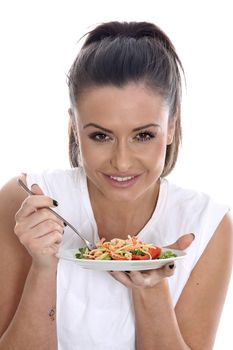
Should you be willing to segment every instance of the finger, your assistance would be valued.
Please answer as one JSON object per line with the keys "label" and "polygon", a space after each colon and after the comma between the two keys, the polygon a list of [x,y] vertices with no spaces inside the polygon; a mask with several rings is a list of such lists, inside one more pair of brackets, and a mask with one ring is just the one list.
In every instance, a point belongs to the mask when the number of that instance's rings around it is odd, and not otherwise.
{"label": "finger", "polygon": [[33,237],[37,238],[42,237],[51,232],[55,231],[60,232],[63,236],[64,230],[64,225],[62,225],[56,222],[52,219],[51,219],[44,221],[38,225],[31,229],[31,230],[33,233]]}
{"label": "finger", "polygon": [[[43,233],[41,234],[48,232],[48,230],[52,231],[53,229],[53,224],[54,226],[55,230],[58,224],[63,231],[65,226],[63,221],[55,216],[52,212],[48,211],[49,210],[45,208],[37,210],[28,216],[23,216],[19,213],[17,213],[18,215],[15,220],[15,226],[14,230],[17,236],[21,236],[24,233],[28,232],[32,232],[37,226],[37,230],[41,231]],[[39,225],[44,224],[41,226]]]}
{"label": "finger", "polygon": [[175,270],[175,266],[174,262],[170,262],[170,263],[165,265],[158,269],[141,271],[134,271],[130,273],[130,277],[135,286],[150,287],[154,286],[156,284],[164,278],[169,277],[173,275]]}
{"label": "finger", "polygon": [[151,274],[151,272],[144,273],[139,271],[131,271],[129,275],[130,278],[132,282],[135,286],[150,286],[152,281]]}
{"label": "finger", "polygon": [[47,196],[43,195],[37,195],[33,196],[30,196],[25,199],[22,204],[21,207],[17,213],[16,212],[15,218],[16,220],[20,220],[20,218],[25,217],[33,213],[39,209],[42,208],[48,207],[52,207],[57,206],[57,204],[54,200]]}
{"label": "finger", "polygon": [[52,245],[48,247],[45,247],[42,252],[43,255],[52,256],[56,255],[58,253],[60,245],[55,243],[55,244]]}
{"label": "finger", "polygon": [[54,244],[59,244],[61,243],[63,238],[63,234],[61,232],[57,231],[54,231],[47,234],[42,237],[35,239],[41,246],[45,247],[49,247],[53,245]]}
{"label": "finger", "polygon": [[160,268],[155,270],[137,271],[130,271],[126,272],[112,271],[111,274],[114,278],[125,285],[126,287],[131,288],[135,287],[138,288],[145,288],[152,287],[155,285],[164,278],[169,277],[173,275],[175,270],[175,266],[174,262],[169,262],[171,263],[167,264]]}
{"label": "finger", "polygon": [[47,234],[42,237],[36,239],[40,244],[41,245],[45,247],[49,247],[53,245],[54,244],[58,244],[58,245],[62,242],[63,236],[64,235],[60,232],[58,231],[54,231]]}
{"label": "finger", "polygon": [[51,249],[47,249],[52,247],[53,248],[52,250],[53,252],[55,245],[58,249],[60,243],[61,243],[63,236],[60,232],[56,231],[54,231],[40,238],[38,238],[31,240],[28,246],[29,252],[33,253],[32,254],[32,255],[37,254],[45,254]]}
{"label": "finger", "polygon": [[129,288],[132,288],[133,285],[130,278],[126,273],[119,271],[111,271],[110,273],[113,278],[117,280],[117,281],[122,283],[124,285]]}
{"label": "finger", "polygon": [[134,271],[130,273],[130,278],[135,287],[151,287],[158,283],[160,280],[168,276],[169,276],[166,270],[165,270],[163,266],[162,268],[154,270],[140,271]]}
{"label": "finger", "polygon": [[173,262],[169,262],[169,264],[167,264],[163,267],[163,271],[164,277],[169,277],[173,275],[175,271],[176,267],[175,263]]}
{"label": "finger", "polygon": [[31,189],[32,192],[37,195],[43,195],[44,194],[42,190],[39,186],[38,184],[32,184]]}
{"label": "finger", "polygon": [[181,236],[175,243],[165,247],[168,248],[181,250],[183,250],[189,247],[192,243],[195,238],[195,234],[191,233]]}
{"label": "finger", "polygon": [[51,199],[52,200],[52,204],[48,205],[51,206],[56,206],[54,207],[58,206],[58,202],[54,199],[53,199],[48,196],[44,195],[43,191],[42,190],[37,184],[33,184],[31,187],[32,192],[36,195],[43,195],[49,199],[51,203]]}
{"label": "finger", "polygon": [[[31,215],[27,217],[27,223],[26,221],[27,227],[32,229],[38,225],[44,223],[45,227],[45,229],[48,224],[51,226],[54,223],[60,225],[64,230],[64,222],[53,214],[53,213],[47,210],[47,208],[41,208],[43,209],[38,209],[37,211],[32,213]],[[43,227],[41,227],[41,230],[43,230]]]}
{"label": "finger", "polygon": [[15,227],[15,231],[16,235],[20,238],[21,243],[25,244],[26,242],[32,238],[38,238],[43,236],[53,231],[57,231],[63,234],[64,230],[64,226],[63,222],[58,222],[51,218],[36,224],[35,226],[29,226],[29,222],[28,224],[29,218],[27,221],[27,226],[23,223],[17,223]]}

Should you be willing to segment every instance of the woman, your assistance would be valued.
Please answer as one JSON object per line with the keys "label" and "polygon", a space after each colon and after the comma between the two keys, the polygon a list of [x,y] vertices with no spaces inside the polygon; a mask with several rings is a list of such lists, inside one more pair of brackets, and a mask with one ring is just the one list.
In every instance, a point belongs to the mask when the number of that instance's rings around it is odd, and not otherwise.
{"label": "woman", "polygon": [[[27,197],[17,184],[17,179],[12,180],[2,188],[0,197],[1,233],[1,248],[3,256],[1,260],[1,334],[0,349],[57,349],[62,350],[87,349],[212,349],[230,277],[232,262],[232,221],[227,207],[216,203],[207,195],[178,187],[168,182],[165,177],[171,172],[176,162],[181,135],[180,116],[182,65],[169,38],[156,26],[147,22],[131,23],[110,22],[98,26],[88,34],[85,42],[71,68],[68,78],[71,106],[69,110],[70,120],[70,158],[73,169],[35,174],[21,175],[22,180],[30,186],[35,195]],[[116,238],[126,239],[129,234],[143,241],[188,251],[184,260],[155,270],[126,272],[107,272],[82,269],[72,261],[58,260],[56,256],[58,250],[82,247],[82,243],[76,235],[49,211],[45,207],[53,207],[84,234],[92,243],[104,237],[107,241]]]}

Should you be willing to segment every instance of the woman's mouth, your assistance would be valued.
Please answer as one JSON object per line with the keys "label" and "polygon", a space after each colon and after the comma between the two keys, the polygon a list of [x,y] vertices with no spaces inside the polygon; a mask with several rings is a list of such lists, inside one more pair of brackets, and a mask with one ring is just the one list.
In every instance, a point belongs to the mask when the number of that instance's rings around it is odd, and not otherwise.
{"label": "woman's mouth", "polygon": [[110,178],[116,181],[121,182],[131,180],[135,177],[133,176],[120,177],[118,176],[110,176]]}
{"label": "woman's mouth", "polygon": [[112,186],[120,188],[124,188],[132,186],[137,180],[138,179],[140,175],[130,175],[126,176],[108,175],[104,174],[105,177]]}

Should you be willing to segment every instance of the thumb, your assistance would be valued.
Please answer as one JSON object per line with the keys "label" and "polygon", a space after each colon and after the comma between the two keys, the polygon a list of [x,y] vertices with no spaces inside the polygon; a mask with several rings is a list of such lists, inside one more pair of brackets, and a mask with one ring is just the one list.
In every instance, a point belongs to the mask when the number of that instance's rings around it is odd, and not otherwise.
{"label": "thumb", "polygon": [[43,195],[44,194],[42,190],[39,186],[38,184],[32,184],[31,189],[32,192],[36,195]]}
{"label": "thumb", "polygon": [[193,233],[189,233],[189,234],[182,235],[182,236],[178,238],[178,240],[174,243],[166,247],[167,248],[182,250],[184,250],[190,246],[195,238],[195,235]]}

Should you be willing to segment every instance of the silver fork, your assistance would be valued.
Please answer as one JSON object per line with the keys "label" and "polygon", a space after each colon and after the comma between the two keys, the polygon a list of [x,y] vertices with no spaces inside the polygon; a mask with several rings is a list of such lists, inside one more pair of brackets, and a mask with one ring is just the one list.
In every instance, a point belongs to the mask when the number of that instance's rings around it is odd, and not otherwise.
{"label": "silver fork", "polygon": [[[53,213],[56,217],[60,219],[76,233],[82,240],[85,244],[89,250],[95,249],[96,248],[95,244],[94,244],[83,237],[80,232],[76,229],[75,229],[73,225],[72,225],[65,219],[60,215],[52,209],[49,207],[46,208],[46,209]],[[18,183],[21,187],[23,189],[30,195],[35,195],[25,184],[21,179],[18,179]]]}

